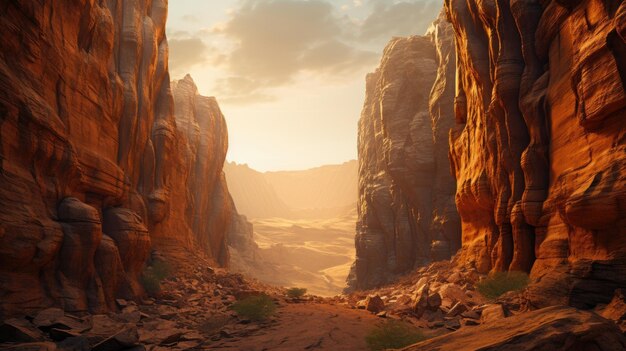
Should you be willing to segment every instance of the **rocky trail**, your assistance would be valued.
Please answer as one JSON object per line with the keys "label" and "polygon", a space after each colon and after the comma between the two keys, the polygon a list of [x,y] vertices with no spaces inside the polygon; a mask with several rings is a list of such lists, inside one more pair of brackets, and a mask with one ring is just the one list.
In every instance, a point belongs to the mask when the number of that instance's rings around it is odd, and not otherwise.
{"label": "rocky trail", "polygon": [[[5,319],[0,327],[0,350],[174,350],[367,350],[366,336],[380,325],[391,319],[401,320],[430,339],[409,350],[473,350],[488,346],[499,351],[516,344],[514,350],[557,349],[555,345],[578,343],[593,345],[582,350],[623,350],[626,346],[626,299],[619,293],[612,303],[592,311],[583,311],[568,307],[552,307],[529,312],[525,306],[523,293],[509,293],[496,300],[487,300],[475,290],[475,284],[482,276],[473,270],[455,267],[454,261],[441,261],[400,278],[397,283],[373,290],[326,298],[308,295],[298,300],[287,297],[285,289],[268,286],[222,269],[212,269],[207,261],[195,257],[176,267],[176,274],[162,282],[162,291],[154,296],[137,302],[117,299],[117,312],[104,314],[76,315],[57,308],[51,308],[17,318]],[[270,317],[256,322],[239,315],[230,307],[237,301],[261,294],[269,295],[278,308]],[[523,344],[515,340],[527,340]]]}
{"label": "rocky trail", "polygon": [[282,305],[273,319],[264,326],[255,326],[237,325],[227,333],[221,333],[227,337],[208,344],[208,349],[223,350],[239,350],[243,351],[266,350],[366,350],[365,336],[380,321],[379,317],[361,310],[354,310],[341,306],[320,302],[305,302]]}

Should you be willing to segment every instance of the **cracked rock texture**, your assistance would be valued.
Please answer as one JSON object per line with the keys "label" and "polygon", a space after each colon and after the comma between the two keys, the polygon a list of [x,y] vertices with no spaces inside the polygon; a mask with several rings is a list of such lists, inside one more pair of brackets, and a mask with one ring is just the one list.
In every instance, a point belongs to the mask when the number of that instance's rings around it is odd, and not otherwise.
{"label": "cracked rock texture", "polygon": [[386,48],[379,68],[367,76],[366,98],[359,124],[359,193],[356,243],[357,257],[348,280],[349,289],[365,289],[391,281],[398,275],[431,261],[448,258],[460,248],[460,224],[454,201],[455,183],[450,171],[448,156],[448,132],[453,125],[454,71],[454,56],[451,25],[441,15],[427,35],[393,39]]}
{"label": "cracked rock texture", "polygon": [[218,264],[227,264],[228,254],[224,237],[232,217],[229,197],[221,170],[227,146],[226,125],[215,100],[198,96],[191,80],[187,78],[177,84],[175,110],[168,69],[168,49],[165,31],[167,0],[111,1],[82,0],[55,2],[38,2],[25,0],[0,3],[0,88],[3,92],[0,96],[0,315],[55,305],[70,311],[102,311],[114,307],[114,297],[132,298],[144,293],[138,279],[153,246],[167,252],[171,248],[200,249]]}
{"label": "cracked rock texture", "polygon": [[459,262],[474,266],[481,272],[496,270],[518,270],[531,272],[534,283],[527,295],[532,306],[539,307],[557,303],[565,303],[579,307],[591,307],[598,303],[608,303],[616,288],[626,286],[626,168],[626,92],[626,2],[611,0],[541,1],[446,0],[445,7],[454,28],[457,57],[455,111],[457,126],[450,136],[451,159],[457,182],[456,202],[462,220],[463,246]]}

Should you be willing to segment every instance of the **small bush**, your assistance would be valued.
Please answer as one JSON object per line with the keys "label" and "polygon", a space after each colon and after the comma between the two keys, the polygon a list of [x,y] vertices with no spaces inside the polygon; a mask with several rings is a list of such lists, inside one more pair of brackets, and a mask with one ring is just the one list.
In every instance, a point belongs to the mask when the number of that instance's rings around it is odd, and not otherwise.
{"label": "small bush", "polygon": [[262,294],[263,295],[251,296],[240,301],[235,302],[231,307],[239,316],[255,321],[258,321],[266,319],[274,313],[277,307],[273,300],[269,296]]}
{"label": "small bush", "polygon": [[151,267],[153,275],[160,280],[163,280],[169,278],[172,274],[172,268],[167,262],[159,260],[155,260],[152,265]]}
{"label": "small bush", "polygon": [[161,291],[160,280],[159,280],[153,275],[144,273],[141,277],[141,282],[145,290],[149,295],[153,296],[157,294]]}
{"label": "small bush", "polygon": [[482,295],[488,299],[493,300],[510,291],[518,291],[524,289],[530,282],[529,276],[523,272],[495,272],[490,274],[487,278],[477,283],[476,288]]}
{"label": "small bush", "polygon": [[169,278],[172,273],[172,267],[166,262],[157,260],[152,263],[152,265],[146,268],[142,274],[141,278],[141,282],[144,288],[148,294],[153,295],[158,294],[161,290],[161,282],[165,279]]}
{"label": "small bush", "polygon": [[299,299],[305,295],[307,291],[307,289],[305,288],[298,288],[294,287],[287,290],[287,296],[293,299]]}
{"label": "small bush", "polygon": [[416,343],[425,340],[426,338],[422,332],[409,324],[398,320],[387,320],[371,331],[366,337],[366,342],[370,350],[375,351],[402,348]]}

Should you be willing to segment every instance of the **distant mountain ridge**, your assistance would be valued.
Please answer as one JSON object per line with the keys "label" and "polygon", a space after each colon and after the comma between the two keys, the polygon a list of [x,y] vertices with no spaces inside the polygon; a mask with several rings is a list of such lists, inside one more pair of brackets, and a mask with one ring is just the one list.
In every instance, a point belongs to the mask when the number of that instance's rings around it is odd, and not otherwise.
{"label": "distant mountain ridge", "polygon": [[227,162],[224,167],[225,172],[230,191],[239,212],[251,218],[269,218],[273,217],[292,218],[328,218],[342,216],[354,210],[357,198],[357,189],[358,165],[355,159],[338,165],[326,165],[306,170],[296,171],[279,171],[262,173],[251,168],[246,164],[238,164],[234,162]]}

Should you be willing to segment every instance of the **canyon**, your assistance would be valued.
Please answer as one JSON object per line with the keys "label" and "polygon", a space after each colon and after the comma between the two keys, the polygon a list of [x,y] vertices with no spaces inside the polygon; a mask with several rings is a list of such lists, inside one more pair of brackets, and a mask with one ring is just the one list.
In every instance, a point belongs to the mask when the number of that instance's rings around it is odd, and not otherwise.
{"label": "canyon", "polygon": [[[429,338],[404,350],[550,350],[624,350],[626,341],[626,3],[618,0],[444,0],[442,12],[425,35],[393,38],[385,49],[378,69],[366,77],[366,96],[358,128],[358,161],[304,171],[258,172],[247,166],[225,162],[228,145],[227,123],[215,98],[201,96],[191,75],[171,82],[168,65],[167,0],[38,2],[23,0],[0,3],[0,291],[0,347],[15,350],[306,349],[364,349],[368,329],[400,320]],[[527,276],[528,286],[490,299],[478,287],[500,271]],[[266,320],[250,319],[233,310],[238,302],[257,296],[267,296],[278,312]],[[154,291],[145,278],[165,263],[171,271]],[[285,288],[308,285],[311,294],[293,298]]]}

